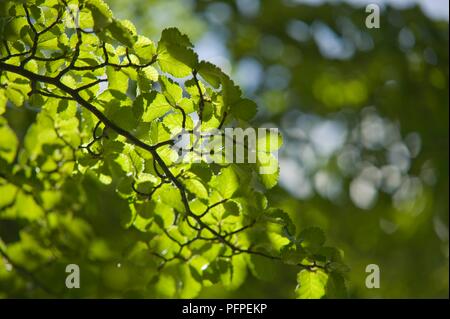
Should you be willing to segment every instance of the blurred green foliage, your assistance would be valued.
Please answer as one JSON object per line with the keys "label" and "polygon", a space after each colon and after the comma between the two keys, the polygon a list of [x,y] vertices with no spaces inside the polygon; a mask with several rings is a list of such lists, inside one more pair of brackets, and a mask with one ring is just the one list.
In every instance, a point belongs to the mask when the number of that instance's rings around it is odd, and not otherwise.
{"label": "blurred green foliage", "polygon": [[[283,158],[287,159],[286,175],[297,175],[297,184],[288,178],[271,198],[272,204],[287,210],[299,225],[320,225],[332,236],[332,242],[343,248],[350,267],[350,295],[357,298],[372,297],[395,298],[420,297],[448,297],[448,104],[448,21],[433,21],[416,6],[402,10],[387,6],[381,10],[380,29],[367,29],[364,24],[367,14],[364,7],[356,8],[344,3],[324,3],[316,5],[304,5],[291,1],[227,1],[230,14],[224,23],[212,23],[225,37],[233,72],[245,85],[250,81],[247,92],[263,106],[258,118],[259,123],[275,123],[285,131],[285,141]],[[381,289],[367,289],[364,284],[366,264],[377,263],[381,270]],[[256,290],[261,292],[256,296],[287,296],[285,287],[271,284],[253,289],[254,282],[239,297]],[[365,185],[361,180],[370,180],[368,192],[376,198],[366,206],[357,199],[366,194],[357,190]],[[196,13],[203,17],[214,5],[209,1],[199,1]],[[339,130],[321,130],[330,124],[338,124]],[[329,146],[326,140],[338,149],[321,152],[321,148]],[[252,69],[259,72],[257,81],[249,74]],[[399,179],[390,188],[384,185],[391,179]],[[334,144],[336,138],[333,134],[347,136]],[[239,72],[243,62],[252,66]],[[407,148],[400,156],[395,155],[397,149]],[[273,282],[282,283],[284,278],[281,274]],[[309,184],[312,191],[299,192]]]}
{"label": "blurred green foliage", "polygon": [[[297,227],[320,226],[328,236],[327,241],[345,251],[345,261],[351,268],[348,285],[350,297],[369,298],[448,297],[448,214],[449,210],[448,199],[448,22],[431,20],[417,6],[403,10],[387,7],[382,12],[380,29],[367,29],[364,24],[366,14],[363,8],[356,8],[344,3],[307,5],[288,0],[254,1],[130,1],[107,0],[117,17],[133,20],[139,33],[157,41],[163,27],[176,26],[189,35],[205,52],[205,58],[215,60],[241,84],[247,96],[258,101],[259,111],[253,125],[276,125],[283,130],[285,140],[280,162],[286,173],[269,197],[270,205],[287,210]],[[265,277],[257,278],[248,271],[244,284],[237,290],[230,291],[214,286],[204,289],[200,297],[263,297],[273,298],[294,297],[296,270],[275,264],[264,263]],[[98,230],[111,246],[105,247],[105,241],[91,242],[92,257],[105,260],[134,240],[120,226],[120,216],[104,216],[99,211],[114,211],[120,203],[110,196],[113,191],[86,179],[87,198],[91,194],[112,198],[85,213],[102,225]],[[84,280],[105,278],[102,296],[117,296],[114,292],[141,280],[136,270],[105,265],[99,278],[98,269],[80,261],[80,268],[90,269]],[[89,228],[82,220],[67,220],[58,225],[57,236],[72,243],[86,244]],[[8,110],[8,119],[21,139],[34,118],[33,111]],[[381,289],[365,288],[365,266],[374,263],[381,268]],[[16,225],[5,221],[0,224],[0,234],[10,234],[8,241],[15,241]],[[174,287],[172,276],[162,276],[157,284],[163,297],[170,294],[165,287]],[[47,279],[64,282],[63,265],[53,264],[59,270],[47,273],[62,277]],[[30,251],[38,255],[34,242],[29,240]],[[14,290],[15,282],[11,282],[2,291]],[[28,205],[38,216],[40,209]],[[32,259],[23,255],[24,263]]]}

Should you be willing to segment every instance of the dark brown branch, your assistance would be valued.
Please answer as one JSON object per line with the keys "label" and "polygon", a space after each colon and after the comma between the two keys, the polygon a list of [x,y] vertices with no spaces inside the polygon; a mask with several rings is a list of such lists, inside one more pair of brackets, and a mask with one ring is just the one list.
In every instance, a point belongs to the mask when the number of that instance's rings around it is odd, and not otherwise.
{"label": "dark brown branch", "polygon": [[[21,67],[0,62],[0,69],[6,71],[15,73],[23,76],[31,80],[44,83],[51,84],[68,94],[83,107],[90,111],[92,113],[107,126],[113,130],[118,134],[126,138],[128,142],[148,151],[154,153],[159,146],[151,145],[144,143],[126,130],[120,127],[110,120],[99,110],[94,106],[82,98],[76,90],[69,87],[56,78],[49,77],[34,73]],[[156,159],[158,163],[164,161]]]}
{"label": "dark brown branch", "polygon": [[254,221],[249,224],[238,229],[231,232],[225,234],[224,237],[228,237],[234,235],[243,231],[253,226],[257,222],[255,221]]}
{"label": "dark brown branch", "polygon": [[200,86],[199,81],[197,77],[197,72],[195,69],[192,73],[194,81],[198,91],[200,99],[199,106],[199,123],[202,123],[203,117],[203,112],[205,104],[203,93]]}
{"label": "dark brown branch", "polygon": [[56,94],[41,90],[36,89],[32,89],[32,91],[30,91],[29,95],[38,94],[43,96],[55,98],[60,99],[69,100],[73,100],[71,97],[67,96],[58,95]]}
{"label": "dark brown branch", "polygon": [[41,35],[47,32],[51,29],[59,22],[60,22],[61,15],[61,11],[58,10],[57,17],[53,23],[52,23],[41,31],[37,33],[39,34],[37,35]]}
{"label": "dark brown branch", "polygon": [[196,215],[200,218],[204,217],[209,211],[215,207],[224,203],[228,201],[228,199],[222,199],[224,200],[220,200],[220,201],[215,203],[210,206],[206,207],[208,208],[201,214],[199,215]]}
{"label": "dark brown branch", "polygon": [[182,129],[184,130],[186,127],[186,121],[187,117],[185,112],[180,106],[176,105],[172,106],[182,113]]}
{"label": "dark brown branch", "polygon": [[225,110],[224,113],[220,123],[218,127],[219,130],[222,128],[225,122],[227,116],[227,112]]}
{"label": "dark brown branch", "polygon": [[85,90],[94,86],[98,84],[103,82],[107,82],[109,80],[105,79],[99,79],[97,80],[92,82],[78,88],[75,90],[78,92]]}

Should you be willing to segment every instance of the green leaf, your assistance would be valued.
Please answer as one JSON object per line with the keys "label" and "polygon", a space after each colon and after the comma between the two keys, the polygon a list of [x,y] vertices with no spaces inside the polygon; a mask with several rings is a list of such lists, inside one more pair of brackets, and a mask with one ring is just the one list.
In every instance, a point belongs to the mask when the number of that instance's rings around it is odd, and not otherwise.
{"label": "green leaf", "polygon": [[239,187],[239,181],[237,176],[231,166],[222,168],[219,174],[214,176],[209,184],[214,188],[225,198],[231,198],[236,191]]}
{"label": "green leaf", "polygon": [[130,107],[124,106],[126,107],[121,107],[117,109],[118,110],[111,114],[111,120],[121,128],[129,131],[133,129],[137,126],[137,120],[134,115],[132,108]]}
{"label": "green leaf", "polygon": [[265,281],[269,281],[273,278],[273,274],[277,271],[277,268],[273,261],[262,256],[256,255],[251,255],[249,259],[249,267],[252,272],[252,274],[258,278],[259,279]]}
{"label": "green leaf", "polygon": [[281,250],[281,256],[284,262],[288,264],[295,265],[296,265],[300,264],[305,257],[307,257],[307,253],[302,248],[297,245],[291,243],[289,244],[284,246]]}
{"label": "green leaf", "polygon": [[178,45],[171,44],[165,43],[161,43],[158,47],[158,63],[162,71],[166,72],[176,77],[181,78],[185,77],[191,74],[196,65],[197,57],[196,53],[191,49],[185,48]]}
{"label": "green leaf", "polygon": [[27,220],[38,220],[44,217],[44,211],[36,202],[31,196],[28,196],[23,193],[19,193],[15,203],[17,203],[15,207],[16,218],[23,218]]}
{"label": "green leaf", "polygon": [[182,298],[193,298],[197,296],[201,290],[202,286],[200,282],[195,279],[193,275],[192,268],[187,265],[182,265],[180,268],[180,277],[181,281],[179,287],[179,297]]}
{"label": "green leaf", "polygon": [[298,236],[298,241],[301,242],[302,247],[306,248],[311,251],[315,252],[320,249],[320,247],[324,244],[325,240],[325,235],[322,229],[321,229],[317,227],[309,227],[300,232]]}
{"label": "green leaf", "polygon": [[29,10],[31,14],[31,16],[35,21],[40,20],[43,15],[42,8],[41,8],[37,6],[33,5],[29,7]]}
{"label": "green leaf", "polygon": [[176,28],[171,28],[163,30],[161,38],[158,44],[157,52],[158,58],[158,63],[162,71],[166,72],[176,77],[182,78],[190,74],[197,65],[198,58],[196,53],[191,49],[192,45],[187,36],[182,34]]}
{"label": "green leaf", "polygon": [[12,41],[20,39],[22,30],[27,27],[27,21],[25,17],[21,17],[23,18],[10,19],[6,24],[4,28],[4,32],[8,41]]}
{"label": "green leaf", "polygon": [[[164,117],[163,122],[164,126],[173,134],[178,134],[181,130],[182,125],[183,121],[183,116],[179,112],[177,113],[174,112],[169,114]],[[186,129],[192,129],[193,127],[193,123],[191,118],[186,118]]]}
{"label": "green leaf", "polygon": [[227,76],[226,76],[222,78],[222,91],[224,104],[227,106],[231,106],[237,103],[241,100],[241,91],[238,86],[236,86],[234,82]]}
{"label": "green leaf", "polygon": [[199,180],[190,178],[192,179],[188,179],[184,182],[187,190],[199,198],[206,199],[208,198],[208,191],[204,185]]}
{"label": "green leaf", "polygon": [[157,70],[152,66],[148,66],[144,68],[143,67],[140,71],[139,69],[139,74],[144,78],[150,81],[156,82],[157,81],[158,81],[159,74]]}
{"label": "green leaf", "polygon": [[234,115],[237,118],[247,121],[251,119],[255,116],[257,111],[257,107],[256,103],[248,99],[241,99],[241,100],[234,104],[230,107],[230,113]]}
{"label": "green leaf", "polygon": [[112,13],[108,6],[104,1],[100,0],[90,0],[86,1],[85,5],[92,13],[92,14],[94,21],[94,28],[96,29],[100,29],[108,25],[112,22]]}
{"label": "green leaf", "polygon": [[270,222],[277,223],[283,226],[285,230],[286,234],[286,237],[290,237],[295,236],[296,229],[295,226],[290,217],[289,214],[280,209],[273,208],[269,208],[265,213],[264,215]]}
{"label": "green leaf", "polygon": [[11,102],[16,106],[20,106],[22,105],[24,100],[23,97],[23,96],[20,91],[15,90],[14,88],[10,88],[6,93],[6,95]]}
{"label": "green leaf", "polygon": [[129,48],[133,46],[135,39],[132,35],[129,29],[125,23],[121,21],[117,20],[113,20],[108,26],[108,29],[111,33],[114,39],[116,40],[125,46]]}
{"label": "green leaf", "polygon": [[181,197],[179,190],[172,186],[167,184],[165,184],[159,189],[158,194],[162,202],[167,205],[176,209],[180,212],[181,212],[185,210]]}
{"label": "green leaf", "polygon": [[171,27],[173,28],[167,28],[162,31],[161,39],[160,42],[175,44],[185,47],[193,48],[193,45],[189,39],[187,35],[183,34],[176,28]]}
{"label": "green leaf", "polygon": [[145,93],[137,97],[133,104],[134,111],[137,116],[141,118],[145,122],[150,122],[157,118],[162,116],[168,112],[172,108],[166,99],[163,94],[154,91],[150,93]]}
{"label": "green leaf", "polygon": [[[186,90],[192,98],[197,98],[194,100],[199,100],[200,93],[198,88],[194,79],[188,79],[184,84]],[[206,89],[203,83],[199,81],[198,84],[199,84],[200,90],[204,96],[206,93]]]}
{"label": "green leaf", "polygon": [[130,146],[131,150],[129,150],[128,154],[128,158],[129,156],[133,168],[136,175],[139,175],[144,169],[144,159],[133,149],[135,148]]}
{"label": "green leaf", "polygon": [[317,299],[321,298],[325,296],[326,287],[328,276],[324,271],[318,269],[314,271],[305,270],[301,270],[297,275],[297,281],[298,285],[296,289],[296,294],[297,298],[304,299]]}
{"label": "green leaf", "polygon": [[231,200],[224,203],[223,206],[225,210],[225,215],[224,213],[223,218],[225,218],[229,215],[237,216],[240,214],[241,210],[239,203],[233,200]]}
{"label": "green leaf", "polygon": [[341,262],[331,262],[327,264],[327,269],[328,271],[337,273],[344,276],[350,271],[350,268],[348,266]]}
{"label": "green leaf", "polygon": [[6,119],[0,117],[0,157],[10,163],[14,160],[18,145],[18,140],[14,132],[8,125]]}
{"label": "green leaf", "polygon": [[330,262],[341,262],[343,257],[343,253],[338,249],[333,247],[326,246],[322,246],[316,253],[318,255],[325,257],[325,261],[326,260]]}
{"label": "green leaf", "polygon": [[179,101],[178,102],[178,106],[182,108],[186,114],[190,114],[190,113],[194,112],[194,105],[193,101],[187,98],[183,98]]}
{"label": "green leaf", "polygon": [[231,264],[226,265],[226,271],[222,273],[220,277],[222,282],[226,289],[234,290],[241,286],[245,280],[247,273],[247,266],[244,255],[237,255],[232,258]]}
{"label": "green leaf", "polygon": [[175,105],[181,100],[183,91],[181,87],[175,83],[174,82],[174,81],[164,76],[161,76],[159,80],[160,83],[162,88],[162,92],[168,101],[173,105]]}
{"label": "green leaf", "polygon": [[174,277],[164,274],[160,274],[159,276],[155,276],[156,282],[154,285],[154,288],[156,292],[158,297],[166,298],[173,297],[175,294],[177,287],[176,289],[177,284],[174,278]]}
{"label": "green leaf", "polygon": [[128,88],[128,76],[124,73],[122,71],[118,71],[114,68],[109,66],[106,68],[106,72],[108,80],[108,88],[111,90],[115,90],[125,94],[127,92]]}
{"label": "green leaf", "polygon": [[220,85],[224,76],[226,76],[221,70],[220,68],[210,62],[202,61],[199,64],[197,69],[199,74],[201,75],[203,79],[207,82],[213,87],[217,89]]}
{"label": "green leaf", "polygon": [[5,112],[6,108],[7,98],[4,90],[0,90],[0,115],[1,115]]}
{"label": "green leaf", "polygon": [[340,274],[335,272],[331,272],[328,276],[328,280],[326,286],[326,294],[327,298],[346,298],[347,296],[347,290],[344,277]]}
{"label": "green leaf", "polygon": [[137,38],[136,42],[134,44],[133,49],[134,53],[138,56],[142,63],[146,63],[152,60],[154,55],[155,53],[156,55],[156,49],[154,43],[149,39],[143,36],[138,35]]}

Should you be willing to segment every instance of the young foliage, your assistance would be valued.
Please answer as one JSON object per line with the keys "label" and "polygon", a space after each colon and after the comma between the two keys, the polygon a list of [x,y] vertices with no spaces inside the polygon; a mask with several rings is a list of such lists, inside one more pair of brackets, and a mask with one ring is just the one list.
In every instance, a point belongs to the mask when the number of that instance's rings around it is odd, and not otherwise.
{"label": "young foliage", "polygon": [[[317,228],[308,228],[298,234],[288,214],[269,206],[264,194],[277,183],[278,173],[260,174],[261,165],[278,165],[266,140],[257,141],[258,160],[256,164],[210,163],[200,157],[198,162],[178,162],[179,154],[172,148],[181,132],[188,132],[191,140],[198,138],[198,133],[238,126],[249,127],[248,121],[256,114],[256,104],[242,96],[241,91],[227,75],[211,63],[199,60],[188,37],[175,28],[164,29],[157,43],[137,33],[131,22],[116,19],[103,0],[40,1],[1,2],[0,89],[0,224],[13,223],[15,231],[5,233],[0,227],[0,250],[5,264],[15,269],[10,273],[0,267],[0,281],[25,291],[27,281],[33,284],[29,295],[78,296],[128,296],[193,298],[204,288],[218,283],[229,289],[237,289],[244,281],[249,270],[259,278],[270,279],[270,263],[281,262],[298,269],[296,295],[301,298],[341,297],[345,295],[344,275],[346,268],[337,249],[325,246],[324,232]],[[18,136],[7,115],[9,107],[37,109],[36,117],[23,138]],[[61,289],[65,264],[78,263],[85,279],[79,292]]]}

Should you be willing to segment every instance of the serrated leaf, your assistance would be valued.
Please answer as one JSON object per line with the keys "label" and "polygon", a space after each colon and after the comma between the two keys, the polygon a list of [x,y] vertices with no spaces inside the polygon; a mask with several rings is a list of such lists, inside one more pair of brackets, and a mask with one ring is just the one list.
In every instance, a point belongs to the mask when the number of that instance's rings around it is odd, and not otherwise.
{"label": "serrated leaf", "polygon": [[136,128],[138,122],[134,115],[133,111],[131,107],[128,107],[124,106],[126,107],[121,107],[111,114],[111,120],[116,124],[123,129],[130,131]]}
{"label": "serrated leaf", "polygon": [[344,277],[340,274],[335,272],[333,272],[328,275],[328,278],[326,286],[326,294],[327,298],[346,298],[347,296],[347,290]]}
{"label": "serrated leaf", "polygon": [[108,87],[110,90],[114,90],[118,91],[122,93],[126,93],[128,89],[128,76],[121,71],[118,71],[114,68],[109,66],[106,68],[106,72],[108,80]]}
{"label": "serrated leaf", "polygon": [[160,93],[154,91],[152,92],[143,94],[137,97],[133,104],[134,114],[143,121],[150,122],[157,118],[162,116],[168,112],[171,108],[165,97]]}
{"label": "serrated leaf", "polygon": [[227,265],[227,270],[220,275],[221,280],[226,289],[234,290],[241,286],[245,279],[247,274],[247,266],[244,255],[237,255],[232,258],[231,264]]}
{"label": "serrated leaf", "polygon": [[161,34],[161,38],[160,42],[170,43],[179,45],[184,47],[188,47],[192,48],[193,46],[187,35],[183,34],[176,28],[172,27],[173,28],[167,28],[163,30]]}
{"label": "serrated leaf", "polygon": [[149,39],[143,36],[138,35],[137,38],[136,42],[134,44],[133,49],[136,55],[141,59],[143,63],[149,62],[153,57],[156,52],[156,49],[154,43]]}
{"label": "serrated leaf", "polygon": [[239,181],[237,176],[232,167],[226,167],[222,169],[218,175],[213,176],[212,181],[211,179],[210,185],[214,188],[225,198],[231,198],[234,193],[236,192],[239,187]]}
{"label": "serrated leaf", "polygon": [[187,190],[198,197],[199,198],[207,199],[208,197],[208,191],[204,185],[199,180],[195,179],[186,179],[184,183]]}
{"label": "serrated leaf", "polygon": [[302,248],[297,246],[291,243],[288,245],[284,246],[281,250],[281,256],[284,262],[288,264],[295,265],[296,265],[300,264],[303,259],[307,256],[307,254]]}
{"label": "serrated leaf", "polygon": [[197,69],[199,74],[200,74],[205,81],[215,88],[219,88],[219,87],[221,83],[222,79],[225,75],[220,68],[210,62],[202,61],[199,64]]}
{"label": "serrated leaf", "polygon": [[160,84],[161,84],[162,92],[166,97],[169,102],[173,105],[175,105],[181,100],[183,91],[181,87],[172,80],[164,76],[161,76],[159,80]]}
{"label": "serrated leaf", "polygon": [[158,71],[152,66],[148,66],[144,68],[142,68],[139,72],[139,73],[142,77],[146,79],[154,82],[158,81],[159,75]]}
{"label": "serrated leaf", "polygon": [[158,52],[157,50],[158,57],[157,61],[162,71],[170,74],[175,77],[182,78],[187,76],[191,74],[197,63],[197,55],[192,49],[183,47],[178,45],[166,43],[163,42],[158,45]]}
{"label": "serrated leaf", "polygon": [[165,184],[158,190],[158,194],[162,202],[163,203],[167,205],[176,209],[181,212],[185,210],[183,204],[179,190],[170,185],[166,184]]}
{"label": "serrated leaf", "polygon": [[288,238],[289,237],[295,236],[296,229],[294,224],[288,213],[287,213],[280,209],[273,208],[269,208],[265,213],[265,215],[268,219],[270,221],[281,225],[286,228],[285,229],[287,233],[285,234]]}
{"label": "serrated leaf", "polygon": [[327,280],[328,280],[328,275],[322,270],[319,269],[314,271],[302,270],[298,273],[297,277],[297,281],[298,285],[296,289],[296,294],[297,298],[304,299],[319,299],[325,296]]}
{"label": "serrated leaf", "polygon": [[302,247],[306,248],[310,251],[315,252],[324,244],[325,240],[325,235],[322,229],[321,229],[317,227],[309,227],[300,232],[298,236],[298,241],[301,242]]}
{"label": "serrated leaf", "polygon": [[94,21],[94,25],[95,29],[100,29],[108,25],[112,22],[112,13],[108,6],[104,1],[100,0],[88,0],[85,5],[92,13],[92,14]]}
{"label": "serrated leaf", "polygon": [[107,27],[114,39],[121,43],[122,44],[127,47],[132,47],[135,41],[135,40],[131,33],[127,27],[127,25],[121,21],[117,20],[113,20]]}
{"label": "serrated leaf", "polygon": [[162,71],[166,72],[176,77],[180,78],[189,75],[198,63],[198,58],[196,53],[192,49],[192,45],[187,36],[182,34],[175,28],[171,28],[163,30],[160,41],[158,43],[157,53],[158,57],[158,63]]}

